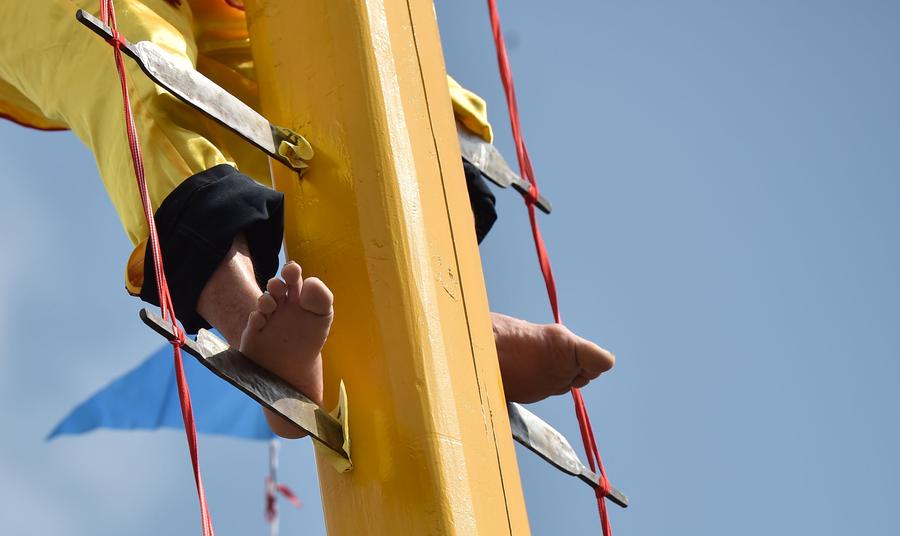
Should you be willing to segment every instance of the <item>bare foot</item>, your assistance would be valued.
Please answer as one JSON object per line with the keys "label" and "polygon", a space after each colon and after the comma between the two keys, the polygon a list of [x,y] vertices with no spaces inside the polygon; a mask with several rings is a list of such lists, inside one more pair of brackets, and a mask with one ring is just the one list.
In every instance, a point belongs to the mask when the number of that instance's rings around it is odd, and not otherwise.
{"label": "bare foot", "polygon": [[582,387],[614,366],[615,358],[613,354],[593,343],[576,335],[563,326],[558,324],[538,325],[497,313],[491,313],[498,356],[504,388],[507,400],[516,402],[529,403],[538,401],[553,395],[563,394],[573,387]]}
{"label": "bare foot", "polygon": [[[321,404],[323,389],[321,350],[328,335],[333,317],[333,295],[321,280],[313,277],[303,280],[300,266],[294,262],[290,262],[283,267],[281,274],[283,280],[276,277],[269,280],[266,292],[259,297],[256,311],[251,312],[241,337],[240,350],[251,359],[288,382],[316,403]],[[284,437],[301,437],[303,432],[283,419],[267,412],[269,423],[275,433]]]}

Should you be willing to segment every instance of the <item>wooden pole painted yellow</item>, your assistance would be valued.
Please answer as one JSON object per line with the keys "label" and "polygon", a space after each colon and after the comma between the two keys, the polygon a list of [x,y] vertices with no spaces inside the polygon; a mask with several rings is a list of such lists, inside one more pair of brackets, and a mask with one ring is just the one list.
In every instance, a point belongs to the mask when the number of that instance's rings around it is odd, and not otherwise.
{"label": "wooden pole painted yellow", "polygon": [[295,128],[312,142],[317,153],[303,179],[276,166],[276,186],[286,193],[286,244],[289,257],[299,261],[307,274],[321,277],[335,292],[335,325],[324,352],[326,404],[334,406],[341,378],[347,383],[354,470],[338,475],[321,456],[317,463],[329,535],[528,534],[528,525],[498,368],[480,262],[461,165],[432,0],[252,0],[246,6],[264,113],[274,122]]}

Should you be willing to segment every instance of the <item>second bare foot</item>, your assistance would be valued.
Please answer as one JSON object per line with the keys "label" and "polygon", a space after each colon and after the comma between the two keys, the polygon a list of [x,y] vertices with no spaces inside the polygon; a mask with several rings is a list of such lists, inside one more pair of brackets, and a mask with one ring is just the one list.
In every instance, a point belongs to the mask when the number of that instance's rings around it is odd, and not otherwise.
{"label": "second bare foot", "polygon": [[[267,291],[260,296],[256,310],[251,313],[241,339],[240,350],[251,359],[283,379],[319,405],[322,399],[323,388],[321,351],[329,332],[333,317],[333,295],[320,279],[314,278],[303,279],[300,266],[291,261],[282,268],[281,278],[272,278],[267,285]],[[304,433],[286,421],[272,414],[267,414],[270,425],[275,433],[284,437],[301,437]]]}
{"label": "second bare foot", "polygon": [[562,394],[574,387],[580,388],[614,366],[615,358],[613,354],[590,341],[576,335],[562,325],[554,324],[541,325],[496,313],[491,313],[498,356],[504,388],[507,400],[525,403],[535,402],[553,395]]}

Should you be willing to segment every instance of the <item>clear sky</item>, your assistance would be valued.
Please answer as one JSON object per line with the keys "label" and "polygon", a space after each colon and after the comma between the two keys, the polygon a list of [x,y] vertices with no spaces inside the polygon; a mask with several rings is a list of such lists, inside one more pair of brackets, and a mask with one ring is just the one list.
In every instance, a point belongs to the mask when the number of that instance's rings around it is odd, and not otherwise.
{"label": "clear sky", "polygon": [[[900,4],[888,1],[561,1],[500,1],[526,134],[543,192],[554,202],[555,213],[541,220],[559,282],[563,317],[571,327],[617,352],[617,368],[585,391],[609,475],[634,503],[627,511],[611,509],[617,535],[867,534],[898,535],[898,374],[900,179]],[[69,134],[45,134],[0,122],[0,160],[6,189],[0,203],[0,423],[0,534],[192,534],[200,528],[184,437],[180,432],[142,433],[103,432],[45,443],[44,435],[71,407],[158,348],[160,341],[137,320],[138,302],[123,293],[122,266],[130,247],[106,198],[88,152]],[[500,221],[481,249],[493,309],[536,321],[550,320],[521,202],[511,192],[499,192]],[[218,534],[264,534],[262,492],[266,458],[265,444],[204,436],[200,456]],[[437,0],[449,72],[488,99],[500,148],[514,160],[483,0]],[[587,488],[520,449],[519,460],[534,534],[598,534],[597,515]],[[300,512],[283,508],[284,534],[323,534],[309,443],[301,440],[283,448],[282,475],[307,504]],[[578,443],[570,400],[564,396],[531,408]]]}

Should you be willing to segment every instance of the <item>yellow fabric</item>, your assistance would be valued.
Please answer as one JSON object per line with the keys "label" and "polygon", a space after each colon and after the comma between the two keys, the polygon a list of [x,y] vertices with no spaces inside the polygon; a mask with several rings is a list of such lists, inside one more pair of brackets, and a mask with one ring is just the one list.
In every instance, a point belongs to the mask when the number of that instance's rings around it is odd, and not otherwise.
{"label": "yellow fabric", "polygon": [[491,126],[487,118],[487,106],[485,101],[479,96],[463,87],[448,75],[448,81],[454,113],[457,119],[469,130],[489,143],[493,142],[493,135]]}
{"label": "yellow fabric", "polygon": [[125,281],[126,291],[130,294],[136,296],[140,295],[143,283],[144,275],[144,270],[145,254],[148,238],[143,238],[134,248],[128,258],[126,265]]}
{"label": "yellow fabric", "polygon": [[[110,46],[73,20],[78,7],[97,15],[97,0],[22,0],[0,2],[0,116],[34,127],[48,129],[70,128],[93,152],[104,184],[127,234],[135,247],[126,264],[126,289],[137,295],[143,283],[144,249],[148,233],[134,179],[115,67]],[[269,185],[268,159],[248,143],[176,99],[149,80],[130,60],[126,60],[131,97],[154,210],[187,177],[222,163],[230,163],[248,175]],[[131,41],[151,40],[184,64],[195,68],[252,107],[258,106],[258,96],[244,13],[227,5],[224,0],[192,0],[177,7],[164,0],[117,0],[116,5],[120,31]],[[484,101],[448,77],[455,114],[465,126],[490,142],[491,134]]]}
{"label": "yellow fabric", "polygon": [[329,414],[342,424],[343,438],[343,442],[342,446],[344,451],[348,455],[347,459],[341,456],[332,450],[317,441],[313,442],[315,448],[334,468],[337,472],[342,473],[349,471],[353,466],[350,451],[351,446],[350,439],[349,410],[348,399],[344,382],[341,379],[339,391],[339,399],[338,406]]}
{"label": "yellow fabric", "polygon": [[[143,242],[148,235],[132,170],[111,47],[73,20],[78,7],[97,14],[97,0],[30,0],[0,3],[0,111],[17,121],[43,128],[69,127],[93,152],[103,181],[128,236],[135,246],[126,270],[128,291],[138,293],[143,279]],[[158,88],[130,60],[126,60],[137,128],[143,150],[153,209],[185,178],[221,163],[231,163],[250,176],[269,182],[267,160],[241,139]],[[216,82],[251,105],[256,105],[256,92],[245,22],[242,13],[216,0],[198,0],[178,8],[163,0],[120,0],[116,2],[120,30],[132,41],[151,40],[187,65],[195,66]],[[203,16],[195,22],[192,9]]]}
{"label": "yellow fabric", "polygon": [[66,130],[67,128],[65,124],[47,119],[31,101],[12,86],[4,81],[0,79],[0,113],[0,117],[7,118],[22,125],[44,130]]}

